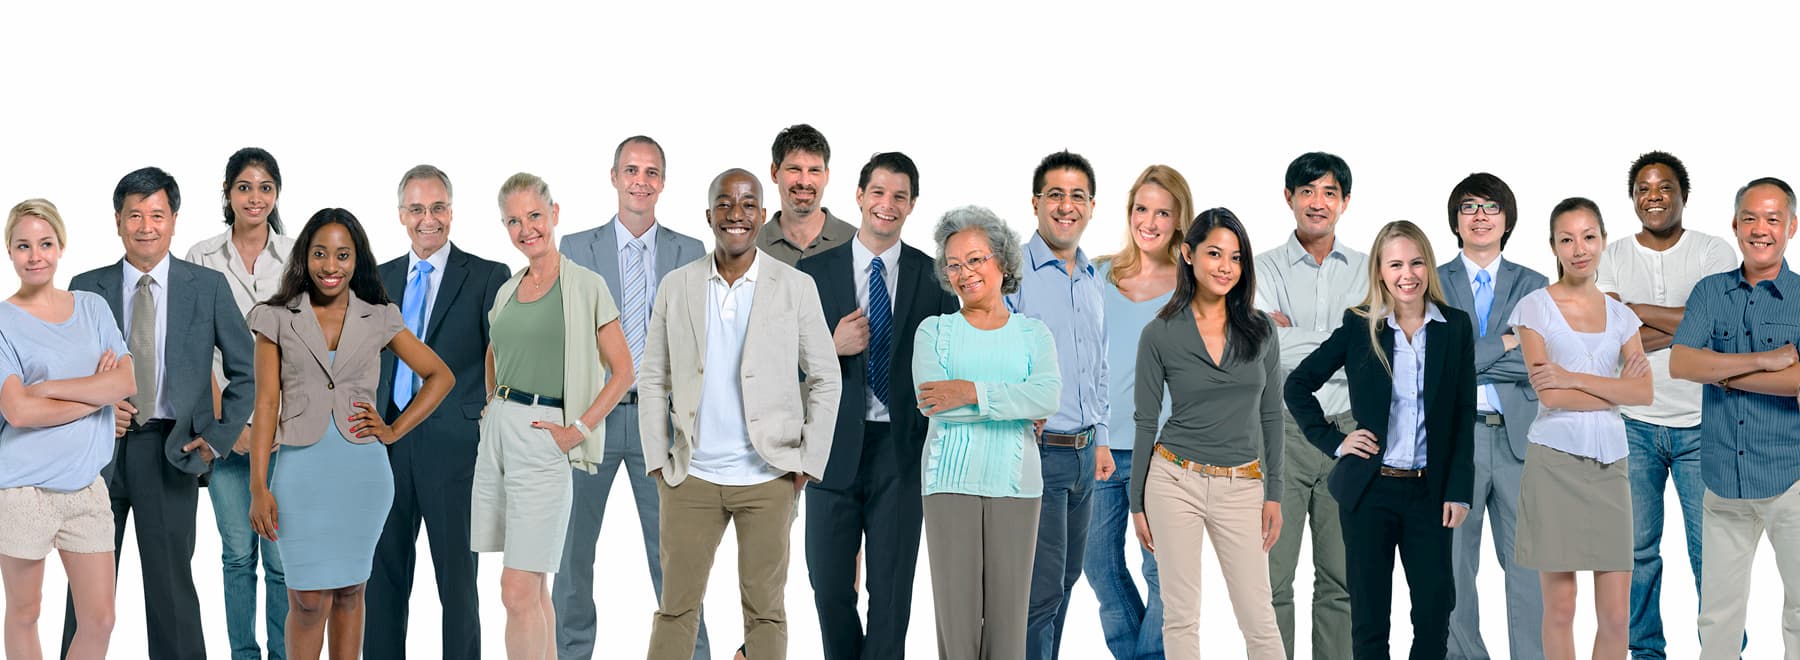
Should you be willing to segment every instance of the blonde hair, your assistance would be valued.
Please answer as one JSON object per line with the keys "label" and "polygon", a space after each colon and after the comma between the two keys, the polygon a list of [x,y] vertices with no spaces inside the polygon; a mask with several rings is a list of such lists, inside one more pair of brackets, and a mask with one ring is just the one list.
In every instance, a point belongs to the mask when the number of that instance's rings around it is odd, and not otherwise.
{"label": "blonde hair", "polygon": [[1123,246],[1118,253],[1101,259],[1112,263],[1108,278],[1115,286],[1121,281],[1137,274],[1143,266],[1142,257],[1133,238],[1134,231],[1130,224],[1129,219],[1135,205],[1135,196],[1142,187],[1148,184],[1157,186],[1168,192],[1174,199],[1175,226],[1166,248],[1170,261],[1179,265],[1178,255],[1187,230],[1193,222],[1194,214],[1191,192],[1188,184],[1179,172],[1167,165],[1155,164],[1145,169],[1131,187],[1127,196],[1127,221]]}
{"label": "blonde hair", "polygon": [[508,197],[518,192],[530,192],[536,195],[547,205],[554,205],[555,201],[546,182],[538,176],[520,171],[509,177],[501,186],[498,196],[498,203],[503,211]]}
{"label": "blonde hair", "polygon": [[49,224],[57,240],[59,246],[66,247],[67,239],[64,223],[55,205],[47,200],[38,197],[20,202],[11,209],[8,215],[5,227],[5,239],[10,245],[17,225],[27,216],[35,216]]}
{"label": "blonde hair", "polygon": [[[1394,310],[1394,301],[1381,275],[1381,252],[1388,244],[1399,239],[1411,240],[1419,249],[1426,264],[1425,299],[1441,307],[1447,306],[1435,265],[1436,261],[1429,241],[1421,229],[1410,221],[1398,220],[1383,226],[1378,232],[1369,253],[1368,262],[1369,291],[1360,306],[1352,311],[1366,319],[1368,335],[1372,347],[1379,347],[1379,333],[1384,331],[1386,317]],[[1385,353],[1377,348],[1374,352],[1379,362],[1391,374],[1392,368]]]}

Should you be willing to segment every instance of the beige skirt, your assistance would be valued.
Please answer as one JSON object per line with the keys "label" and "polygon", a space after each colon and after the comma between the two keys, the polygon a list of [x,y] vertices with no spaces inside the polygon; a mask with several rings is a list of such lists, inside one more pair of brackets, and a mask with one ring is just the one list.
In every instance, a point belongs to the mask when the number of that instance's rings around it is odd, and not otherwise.
{"label": "beige skirt", "polygon": [[1631,571],[1633,567],[1633,527],[1628,458],[1607,464],[1533,443],[1528,445],[1521,485],[1515,552],[1518,564],[1534,570],[1560,572],[1587,571]]}

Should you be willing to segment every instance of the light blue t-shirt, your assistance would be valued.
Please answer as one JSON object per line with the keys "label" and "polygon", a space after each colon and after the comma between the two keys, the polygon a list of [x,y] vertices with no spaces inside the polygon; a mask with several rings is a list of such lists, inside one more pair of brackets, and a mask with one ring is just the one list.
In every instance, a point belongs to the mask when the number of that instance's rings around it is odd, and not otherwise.
{"label": "light blue t-shirt", "polygon": [[[90,292],[76,291],[74,314],[62,323],[47,323],[8,302],[0,301],[0,382],[16,375],[24,386],[46,381],[79,378],[93,375],[102,354],[109,349],[122,356],[129,354],[126,343],[103,298]],[[90,485],[112,458],[114,447],[114,415],[112,406],[105,406],[93,413],[69,423],[51,427],[21,428],[0,422],[0,488],[33,487],[62,492],[78,491]]]}
{"label": "light blue t-shirt", "polygon": [[[1111,283],[1112,259],[1096,265],[1095,279],[1101,283],[1108,348],[1109,393],[1110,405],[1109,428],[1114,429],[1135,429],[1134,389],[1140,337],[1146,326],[1169,301],[1173,292],[1168,292],[1141,302],[1131,301]],[[1170,416],[1171,398],[1165,385],[1157,427],[1161,429]],[[1131,451],[1134,447],[1133,442],[1112,446],[1112,452]]]}

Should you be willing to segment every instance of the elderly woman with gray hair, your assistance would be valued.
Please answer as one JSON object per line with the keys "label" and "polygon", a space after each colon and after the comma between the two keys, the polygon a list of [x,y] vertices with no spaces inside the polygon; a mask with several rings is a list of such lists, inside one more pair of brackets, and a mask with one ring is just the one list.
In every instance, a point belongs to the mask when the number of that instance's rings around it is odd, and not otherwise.
{"label": "elderly woman with gray hair", "polygon": [[937,267],[941,283],[961,300],[961,312],[926,318],[917,329],[913,366],[920,408],[929,418],[923,461],[923,505],[941,658],[1023,658],[1027,611],[1042,483],[1033,422],[1056,411],[1061,387],[1054,342],[1047,326],[1035,319],[1009,313],[1002,296],[1017,290],[1024,257],[1018,236],[988,209],[968,205],[948,212],[936,225]]}

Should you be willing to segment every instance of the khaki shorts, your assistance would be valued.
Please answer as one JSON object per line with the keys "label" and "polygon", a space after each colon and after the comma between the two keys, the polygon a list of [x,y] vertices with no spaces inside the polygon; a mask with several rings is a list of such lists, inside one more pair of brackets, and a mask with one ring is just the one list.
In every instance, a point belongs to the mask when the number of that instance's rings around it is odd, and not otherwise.
{"label": "khaki shorts", "polygon": [[480,425],[480,439],[471,495],[471,549],[475,552],[503,552],[503,566],[529,572],[554,573],[560,566],[573,501],[572,470],[567,454],[558,447],[548,430],[531,427],[534,421],[561,425],[562,410],[496,398],[489,402]]}
{"label": "khaki shorts", "polygon": [[0,489],[0,555],[29,560],[43,560],[52,549],[75,553],[114,552],[114,524],[109,492],[102,478],[97,477],[90,485],[78,491],[64,492],[28,487]]}

